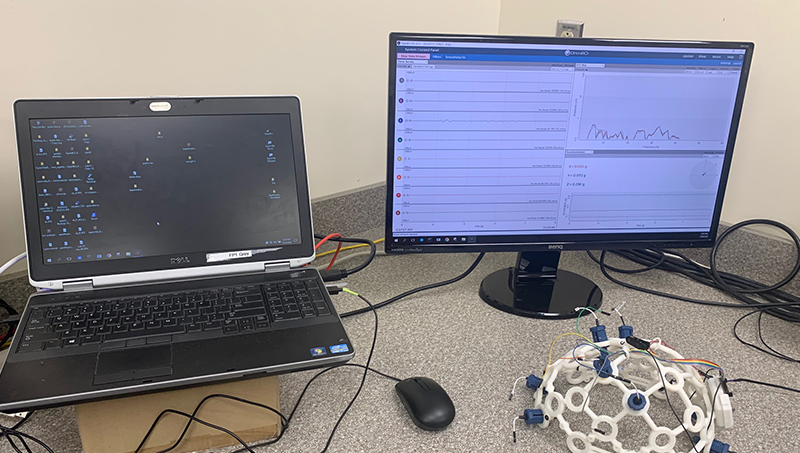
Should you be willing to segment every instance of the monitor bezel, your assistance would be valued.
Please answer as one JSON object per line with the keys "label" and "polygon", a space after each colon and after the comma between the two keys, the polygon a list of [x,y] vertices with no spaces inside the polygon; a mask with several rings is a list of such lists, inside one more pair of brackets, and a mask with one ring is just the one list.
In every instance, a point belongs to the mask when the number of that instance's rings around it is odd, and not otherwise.
{"label": "monitor bezel", "polygon": [[[700,248],[713,246],[717,233],[739,125],[754,47],[753,42],[688,41],[644,40],[597,38],[568,38],[413,33],[394,32],[389,35],[389,86],[388,91],[386,201],[385,210],[385,248],[387,253],[503,252],[654,248]],[[530,44],[584,46],[619,46],[663,48],[668,47],[738,49],[745,50],[742,69],[720,180],[711,226],[707,237],[698,237],[698,233],[623,233],[509,236],[509,242],[475,243],[431,243],[425,244],[402,242],[412,236],[394,236],[392,229],[393,216],[394,172],[394,139],[397,44],[400,40],[429,42],[446,41],[455,41],[483,43]],[[513,238],[524,238],[517,241]]]}
{"label": "monitor bezel", "polygon": [[[48,99],[19,99],[14,104],[22,201],[28,260],[29,280],[36,286],[60,288],[64,281],[89,278],[102,280],[103,276],[118,276],[126,281],[155,280],[226,274],[243,268],[255,269],[257,263],[290,262],[294,265],[311,261],[315,254],[305,151],[299,99],[293,96],[243,96],[237,97],[125,98]],[[248,114],[288,114],[290,119],[299,213],[301,243],[281,246],[280,250],[270,252],[267,260],[264,254],[225,263],[207,262],[205,252],[183,253],[180,260],[173,260],[175,254],[87,262],[58,264],[45,264],[41,244],[41,227],[38,220],[38,207],[35,186],[33,151],[29,124],[30,120],[77,119],[112,117],[148,117],[226,115],[243,115]],[[168,102],[172,108],[164,111],[152,111],[150,105],[155,102]]]}

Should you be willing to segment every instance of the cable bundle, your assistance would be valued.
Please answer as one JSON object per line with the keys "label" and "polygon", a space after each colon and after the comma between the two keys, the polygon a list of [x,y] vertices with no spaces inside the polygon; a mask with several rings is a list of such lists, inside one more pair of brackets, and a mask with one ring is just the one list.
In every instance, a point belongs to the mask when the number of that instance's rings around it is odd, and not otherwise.
{"label": "cable bundle", "polygon": [[[702,305],[735,308],[750,308],[754,310],[739,319],[734,327],[734,334],[740,342],[777,358],[794,362],[799,361],[775,350],[765,343],[761,334],[761,321],[764,313],[792,323],[800,323],[800,297],[780,290],[800,272],[800,239],[794,231],[784,224],[772,220],[762,219],[754,219],[737,223],[729,228],[719,236],[711,250],[710,266],[706,267],[678,252],[654,249],[609,252],[642,266],[638,269],[622,269],[610,266],[605,263],[606,251],[601,252],[599,259],[588,251],[590,258],[600,265],[601,272],[611,281],[627,288],[655,295]],[[732,233],[746,226],[758,224],[773,226],[785,231],[791,238],[798,253],[798,257],[792,270],[788,275],[776,284],[768,285],[731,273],[719,271],[716,264],[718,251],[723,241]],[[634,285],[620,280],[611,275],[608,271],[626,274],[634,274],[648,271],[658,269],[680,274],[702,284],[722,291],[741,301],[745,305],[739,304],[703,300],[663,292]],[[743,340],[738,336],[736,328],[743,319],[754,314],[759,314],[758,323],[759,338],[766,349]]]}

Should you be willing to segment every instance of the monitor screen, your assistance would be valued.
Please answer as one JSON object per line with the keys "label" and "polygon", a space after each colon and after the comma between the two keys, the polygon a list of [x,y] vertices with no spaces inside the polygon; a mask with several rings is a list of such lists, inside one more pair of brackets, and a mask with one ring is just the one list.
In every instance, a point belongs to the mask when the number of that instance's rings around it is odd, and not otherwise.
{"label": "monitor screen", "polygon": [[388,251],[516,250],[609,248],[626,245],[710,245],[718,224],[753,44],[422,35],[392,34],[390,41],[388,169],[386,231]]}

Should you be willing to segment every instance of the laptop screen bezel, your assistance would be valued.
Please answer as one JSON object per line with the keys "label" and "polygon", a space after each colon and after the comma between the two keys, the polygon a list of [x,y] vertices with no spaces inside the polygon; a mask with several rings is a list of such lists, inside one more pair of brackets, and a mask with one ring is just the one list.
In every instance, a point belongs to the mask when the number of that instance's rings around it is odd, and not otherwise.
{"label": "laptop screen bezel", "polygon": [[[38,286],[61,287],[62,280],[81,279],[131,273],[131,281],[139,280],[132,274],[147,273],[147,279],[160,280],[171,278],[154,274],[160,271],[185,277],[229,274],[231,266],[241,269],[243,263],[307,262],[314,258],[314,246],[307,169],[299,99],[295,97],[199,97],[193,98],[64,99],[52,100],[17,100],[14,107],[28,263],[29,276],[32,283],[41,282]],[[39,220],[30,120],[76,119],[118,117],[152,117],[210,115],[244,115],[248,114],[288,114],[290,118],[301,240],[299,244],[282,245],[275,251],[268,254],[239,259],[229,263],[208,263],[204,252],[179,254],[189,259],[174,260],[175,254],[91,262],[75,262],[63,264],[44,264]],[[154,102],[168,102],[171,107],[168,111],[152,111],[150,105]]]}

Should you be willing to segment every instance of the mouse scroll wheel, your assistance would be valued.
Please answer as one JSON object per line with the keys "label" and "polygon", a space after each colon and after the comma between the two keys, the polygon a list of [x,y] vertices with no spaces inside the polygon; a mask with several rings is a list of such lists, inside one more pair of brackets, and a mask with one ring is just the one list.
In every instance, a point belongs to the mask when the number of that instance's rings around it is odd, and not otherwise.
{"label": "mouse scroll wheel", "polygon": [[430,388],[424,380],[420,379],[415,379],[415,382],[417,382],[423,390],[428,391],[430,391]]}

